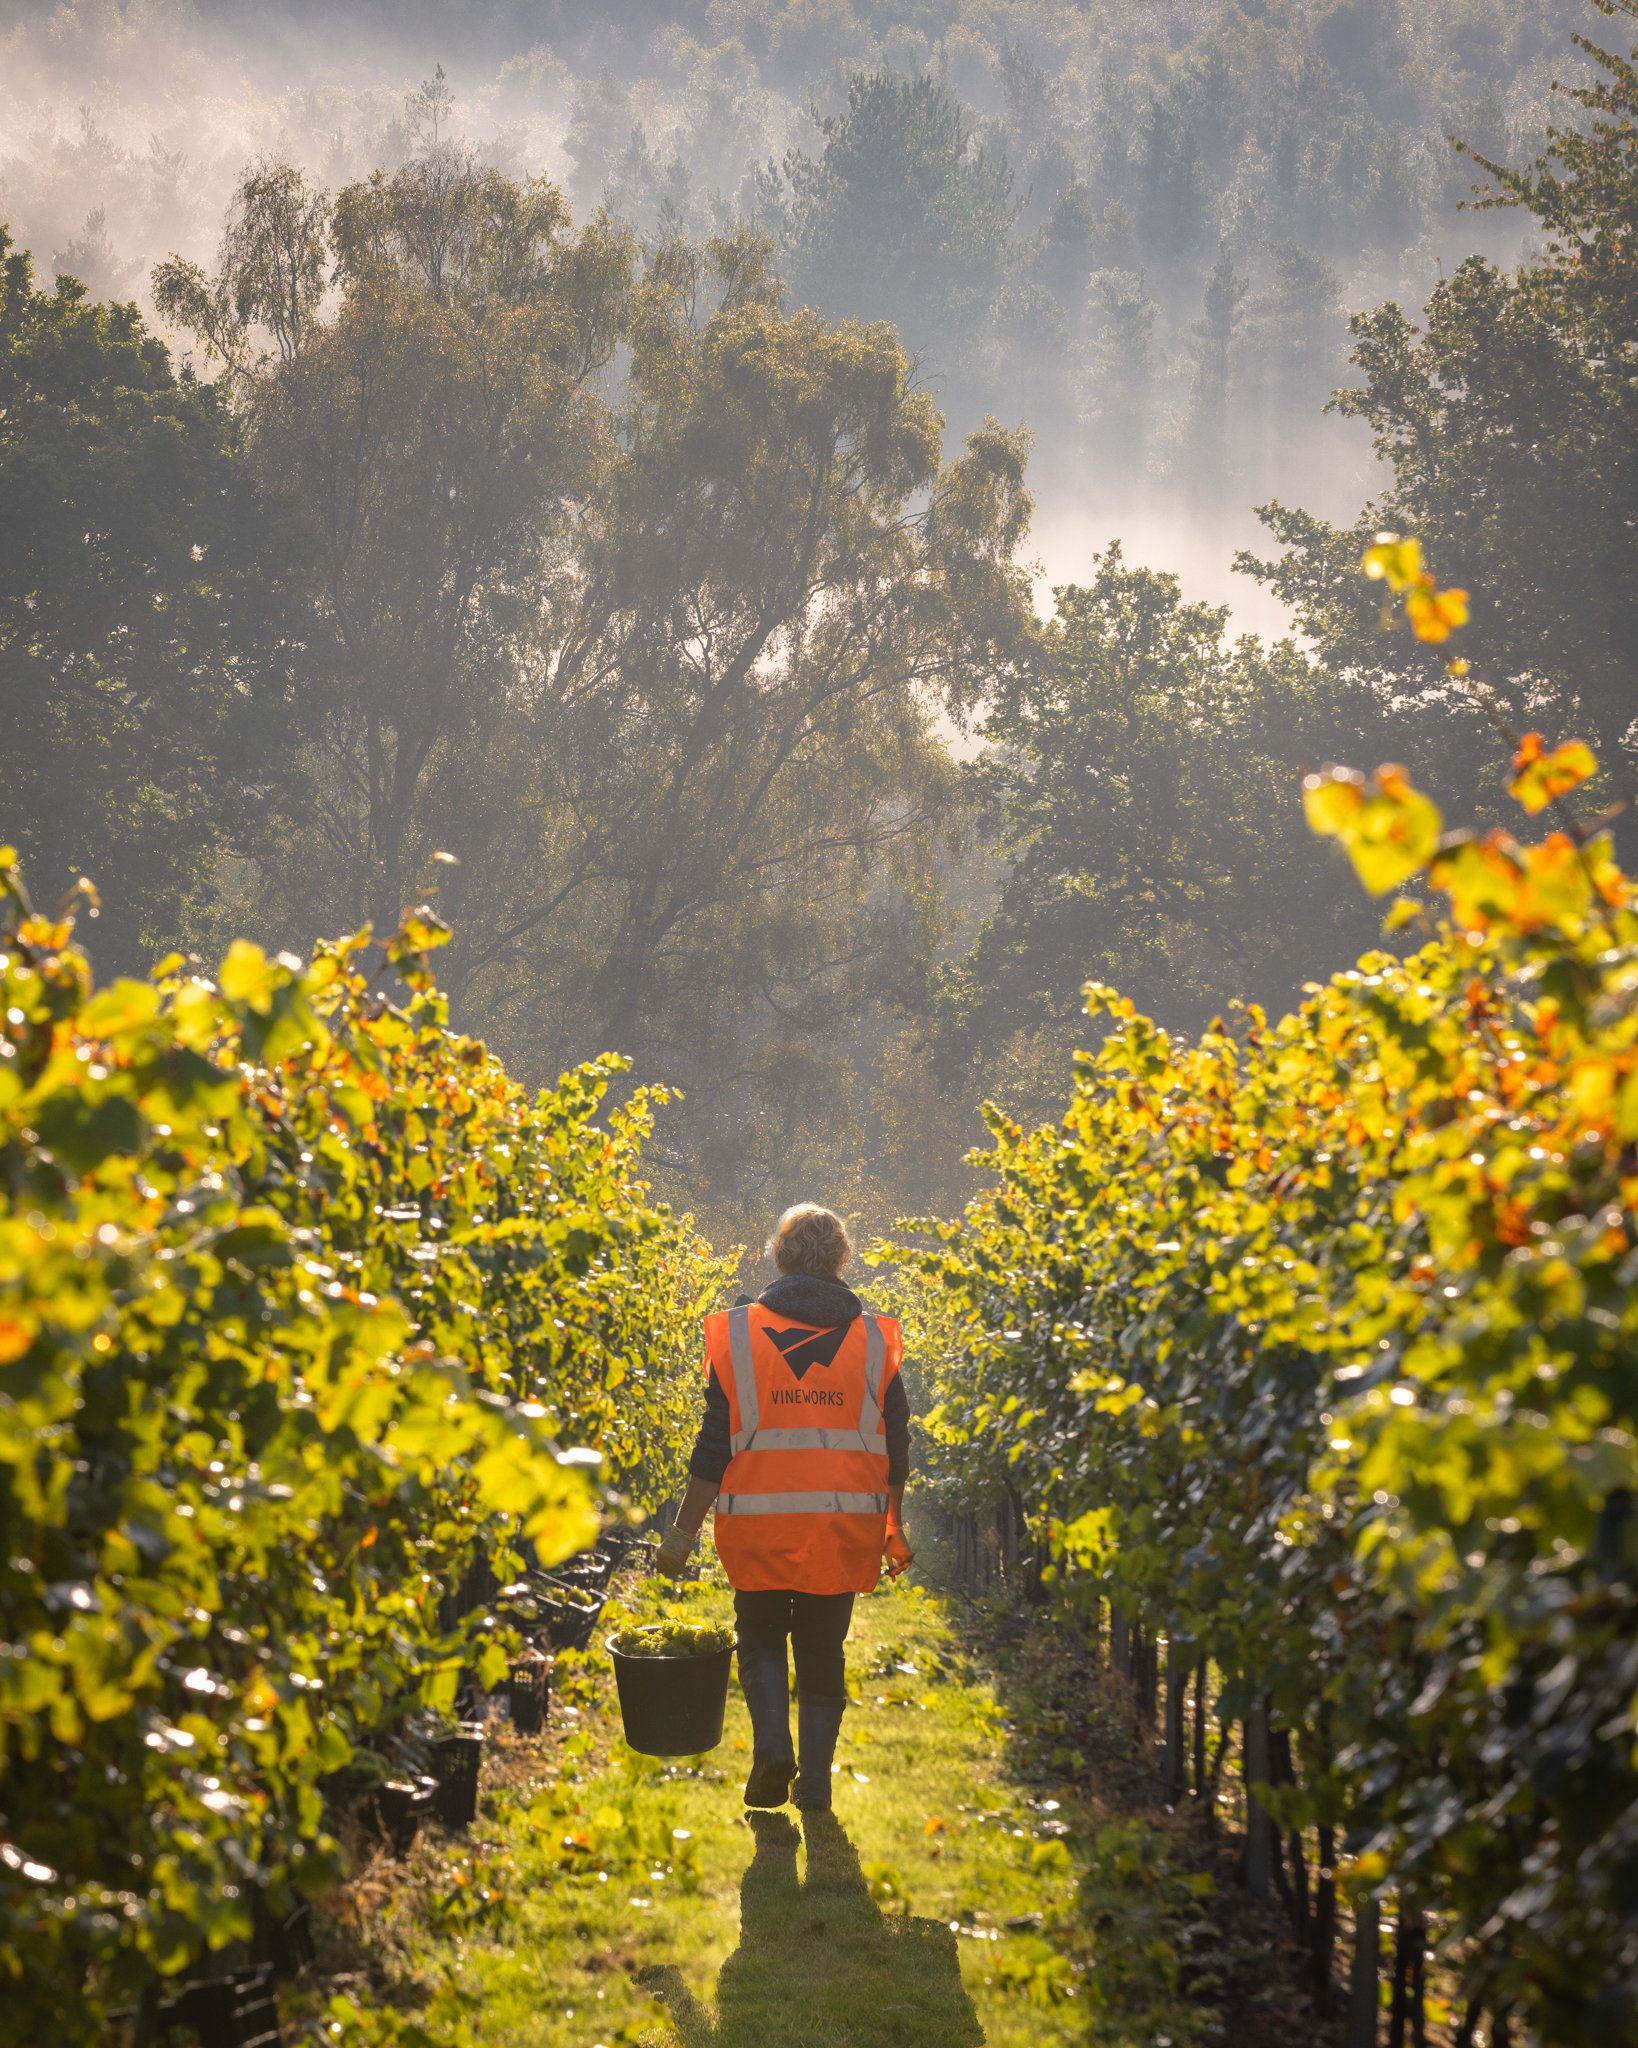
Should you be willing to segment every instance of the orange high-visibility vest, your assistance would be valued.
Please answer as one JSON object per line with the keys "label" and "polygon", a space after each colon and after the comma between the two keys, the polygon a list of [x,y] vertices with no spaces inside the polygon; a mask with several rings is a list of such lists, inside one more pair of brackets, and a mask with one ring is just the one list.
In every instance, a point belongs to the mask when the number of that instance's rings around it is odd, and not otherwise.
{"label": "orange high-visibility vest", "polygon": [[826,1594],[870,1591],[881,1573],[888,1505],[888,1458],[881,1403],[902,1362],[902,1339],[897,1321],[865,1312],[839,1333],[796,1322],[756,1303],[705,1317],[706,1359],[729,1398],[732,1453],[716,1504],[713,1534],[730,1584],[738,1591],[789,1590]]}

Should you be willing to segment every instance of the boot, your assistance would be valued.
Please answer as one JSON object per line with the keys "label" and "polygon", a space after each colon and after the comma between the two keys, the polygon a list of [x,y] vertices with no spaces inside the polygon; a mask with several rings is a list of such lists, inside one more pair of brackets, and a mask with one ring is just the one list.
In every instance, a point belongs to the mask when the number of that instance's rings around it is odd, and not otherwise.
{"label": "boot", "polygon": [[790,1728],[788,1668],[783,1643],[777,1651],[738,1649],[738,1665],[741,1687],[749,1709],[753,1736],[753,1759],[744,1794],[745,1805],[758,1809],[784,1805],[796,1767]]}
{"label": "boot", "polygon": [[799,1810],[811,1813],[829,1812],[832,1803],[831,1768],[847,1700],[843,1698],[800,1694],[798,1719],[800,1764],[794,1797]]}

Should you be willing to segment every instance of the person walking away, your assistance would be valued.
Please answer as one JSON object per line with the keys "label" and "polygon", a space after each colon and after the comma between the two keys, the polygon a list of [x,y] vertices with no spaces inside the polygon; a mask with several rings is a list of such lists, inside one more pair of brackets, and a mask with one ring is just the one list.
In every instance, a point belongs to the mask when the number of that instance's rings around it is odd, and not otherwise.
{"label": "person walking away", "polygon": [[[735,1594],[739,1675],[753,1725],[753,1757],[744,1797],[748,1807],[778,1807],[790,1793],[805,1812],[829,1810],[833,1758],[846,1703],[844,1647],[856,1594],[875,1589],[884,1561],[895,1578],[914,1559],[903,1525],[903,1492],[908,1473],[909,1407],[901,1376],[902,1340],[897,1320],[870,1312],[840,1278],[852,1252],[845,1225],[831,1210],[806,1202],[786,1210],[768,1247],[780,1276],[757,1298],[705,1318],[706,1411],[690,1460],[690,1480],[678,1518],[660,1546],[656,1567],[673,1576],[681,1572],[713,1502],[716,1549]],[[787,1644],[796,1667],[799,1738],[791,1741]]]}

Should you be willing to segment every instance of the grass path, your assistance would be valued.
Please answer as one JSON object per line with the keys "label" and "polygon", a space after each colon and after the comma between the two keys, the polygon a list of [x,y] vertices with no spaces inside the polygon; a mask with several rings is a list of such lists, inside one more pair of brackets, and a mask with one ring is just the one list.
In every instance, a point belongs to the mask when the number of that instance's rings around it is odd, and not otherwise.
{"label": "grass path", "polygon": [[[970,1666],[939,1594],[902,1587],[860,1601],[848,1656],[854,1703],[839,1743],[834,1820],[799,1824],[793,1811],[752,1820],[740,1805],[750,1726],[735,1685],[722,1748],[678,1767],[638,1757],[620,1742],[610,1680],[596,1658],[568,1676],[550,1756],[523,1742],[503,1746],[488,1777],[484,1811],[468,1845],[429,1846],[412,1891],[382,1908],[405,1921],[397,1936],[401,1964],[427,1995],[420,2013],[436,2034],[511,2048],[1013,2048],[1088,2040],[1083,1988],[1065,1938],[1077,1877],[1057,1804],[1006,1781],[1001,1710],[987,1677]],[[642,1619],[667,1609],[695,1619],[728,1619],[730,1595],[709,1583],[674,1594],[648,1581],[629,1597]]]}

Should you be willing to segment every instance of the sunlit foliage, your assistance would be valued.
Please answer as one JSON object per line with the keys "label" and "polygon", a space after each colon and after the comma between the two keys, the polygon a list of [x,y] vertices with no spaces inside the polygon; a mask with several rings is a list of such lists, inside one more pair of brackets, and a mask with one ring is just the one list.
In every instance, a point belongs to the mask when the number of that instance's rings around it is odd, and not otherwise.
{"label": "sunlit foliage", "polygon": [[594,1122],[612,1065],[586,1067],[530,1101],[478,1042],[452,1033],[423,956],[448,934],[423,912],[385,949],[401,1001],[376,991],[362,936],[321,949],[309,965],[237,942],[212,981],[168,961],[153,978],[93,988],[69,922],[30,911],[9,849],[4,857],[0,1127],[0,1732],[7,1776],[0,1858],[0,1968],[19,2039],[97,2040],[100,2007],[249,1930],[258,1893],[319,1892],[340,1868],[322,1788],[350,1766],[367,1780],[395,1731],[452,1701],[463,1664],[492,1684],[506,1667],[487,1615],[444,1627],[438,1605],[480,1556],[513,1576],[521,1536],[551,1562],[590,1540],[604,1484],[651,1505],[675,1486],[696,1392],[695,1317],[725,1276],[687,1226],[650,1207],[636,1169],[648,1102]]}
{"label": "sunlit foliage", "polygon": [[1010,1484],[1054,1532],[1065,1567],[1222,1667],[1230,1713],[1265,1697],[1298,1738],[1303,1781],[1268,1797],[1284,1824],[1344,1824],[1354,1887],[1395,1886],[1439,1918],[1459,1967],[1556,2045],[1630,2040],[1638,1943],[1630,1880],[1638,1823],[1634,1738],[1638,1312],[1634,1308],[1638,1028],[1631,999],[1638,913],[1608,845],[1561,808],[1591,756],[1530,737],[1516,764],[1530,802],[1551,762],[1557,828],[1538,843],[1451,832],[1401,769],[1311,776],[1310,819],[1343,840],[1369,889],[1416,883],[1449,918],[1409,959],[1371,953],[1276,1023],[1254,1009],[1189,1041],[1164,1032],[1106,986],[1087,991],[1102,1038],[1083,1055],[1062,1122],[1030,1132],[994,1113],[988,1164],[999,1180],[919,1263],[964,1325],[931,1427],[944,1484],[977,1496]]}

